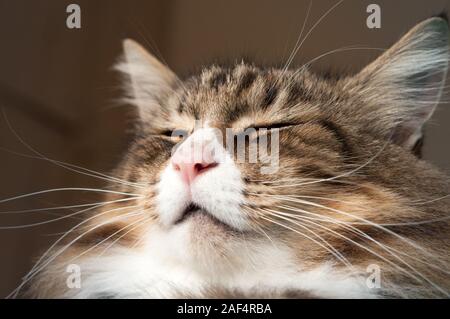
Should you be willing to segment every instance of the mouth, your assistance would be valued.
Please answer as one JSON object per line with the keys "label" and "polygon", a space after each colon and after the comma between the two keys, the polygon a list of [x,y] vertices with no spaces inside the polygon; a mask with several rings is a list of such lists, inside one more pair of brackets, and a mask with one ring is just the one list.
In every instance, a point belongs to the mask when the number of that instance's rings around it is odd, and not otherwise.
{"label": "mouth", "polygon": [[204,214],[203,210],[198,206],[196,204],[192,204],[192,202],[184,211],[181,216],[175,223],[176,224],[180,224],[182,223],[191,217],[196,215],[199,214]]}
{"label": "mouth", "polygon": [[188,221],[192,221],[202,223],[208,222],[225,229],[229,231],[236,231],[234,228],[218,219],[212,214],[199,206],[195,204],[191,203],[185,210],[179,219],[174,223],[177,225],[184,223]]}

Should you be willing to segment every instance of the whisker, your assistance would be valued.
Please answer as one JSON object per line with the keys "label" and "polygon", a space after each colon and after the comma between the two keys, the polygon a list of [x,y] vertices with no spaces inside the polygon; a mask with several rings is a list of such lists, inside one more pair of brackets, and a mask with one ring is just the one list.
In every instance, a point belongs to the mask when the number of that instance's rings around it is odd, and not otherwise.
{"label": "whisker", "polygon": [[388,227],[407,226],[415,226],[433,223],[440,222],[450,219],[450,216],[446,216],[444,217],[438,218],[420,221],[405,222],[397,223],[385,223],[380,224],[378,225]]}
{"label": "whisker", "polygon": [[[95,206],[87,209],[78,211],[73,213],[49,220],[48,220],[41,222],[34,223],[22,225],[10,226],[4,226],[0,227],[0,230],[8,230],[21,229],[35,227],[59,221],[68,218],[81,214],[87,211],[100,206],[103,206],[103,204],[101,205]],[[132,201],[136,199],[134,198],[125,198],[127,199],[122,199],[112,202],[115,203],[128,201]]]}
{"label": "whisker", "polygon": [[[138,227],[132,227],[138,224],[138,226],[142,226],[141,222],[145,220],[149,219],[149,216],[145,216],[142,218],[138,219],[138,220],[123,227],[118,230],[95,245],[89,248],[75,257],[74,257],[68,262],[71,263],[75,260],[80,258],[96,248],[100,246],[107,241],[123,231],[131,227],[131,229],[114,241],[113,240],[113,244],[115,243],[133,230],[137,228]],[[107,249],[105,249],[102,253],[98,255],[98,257],[102,256]],[[146,212],[141,211],[137,213],[136,211],[137,215],[145,213]],[[133,216],[135,216],[134,213]]]}
{"label": "whisker", "polygon": [[[387,227],[388,226],[409,226],[426,224],[438,222],[443,221],[450,219],[450,216],[444,216],[444,217],[425,220],[413,221],[409,222],[389,223],[378,223],[378,225]],[[330,198],[317,196],[294,195],[282,195],[284,196],[294,198],[305,198],[314,199],[325,200],[343,203],[351,205],[358,208],[364,209],[366,208],[360,205],[355,205],[354,203],[337,199]],[[354,222],[350,224],[359,225],[357,224],[367,225],[367,223],[358,223]],[[437,198],[439,199],[434,199],[433,201],[441,200],[443,198]],[[267,196],[271,196],[269,193]]]}
{"label": "whisker", "polygon": [[279,199],[298,203],[316,207],[324,209],[356,219],[362,221],[387,233],[392,235],[406,243],[416,248],[429,255],[429,253],[422,247],[402,236],[387,228],[371,221],[353,214],[339,210],[326,206],[308,201],[303,200],[299,199],[294,199],[280,196]]}
{"label": "whisker", "polygon": [[303,70],[305,69],[311,64],[329,55],[342,52],[357,50],[368,50],[385,51],[387,50],[383,48],[373,47],[368,47],[353,45],[347,45],[349,46],[345,46],[335,49],[331,50],[319,55],[305,63],[304,64],[304,65],[293,73],[293,77],[294,76],[299,73]]}
{"label": "whisker", "polygon": [[265,237],[267,237],[272,244],[275,248],[277,247],[275,243],[271,237],[265,232],[261,224],[254,218],[253,217],[252,222],[257,225],[256,226],[255,229],[259,230]]}
{"label": "whisker", "polygon": [[342,262],[346,265],[348,265],[342,257],[342,255],[333,248],[326,246],[330,246],[328,242],[324,241],[324,239],[305,227],[306,230],[312,233],[317,237],[326,243],[324,244],[307,235],[289,227],[283,224],[281,224],[268,218],[256,210],[253,209],[249,207],[246,208],[250,209],[260,216],[259,217],[273,223],[285,228],[289,229],[302,236],[303,236],[312,241],[329,252],[338,260]]}
{"label": "whisker", "polygon": [[[306,34],[304,38],[295,50],[293,55],[295,58],[295,56],[301,48],[302,46],[311,34],[315,29],[322,21],[324,19],[335,9],[345,1],[343,0],[340,1],[334,5],[324,13],[310,29]],[[290,65],[290,63],[286,66],[287,69]],[[292,62],[293,58],[292,60],[290,62]]]}
{"label": "whisker", "polygon": [[420,201],[414,204],[418,205],[422,205],[431,203],[445,199],[450,197],[450,194],[448,194],[446,195],[441,197],[426,201]]}
{"label": "whisker", "polygon": [[[325,244],[326,245],[340,257],[339,260],[345,264],[345,265],[353,270],[353,266],[352,265],[345,256],[343,256],[341,252],[340,252],[332,245],[321,236],[308,228],[303,224],[301,225],[297,225],[299,226],[310,232],[318,238],[322,240]],[[269,209],[262,209],[262,210],[271,215],[288,221],[292,221],[290,219],[280,215],[275,212],[277,211],[273,211]]]}
{"label": "whisker", "polygon": [[[450,219],[450,216],[444,216],[444,217],[432,219],[415,221],[408,222],[390,223],[379,223],[378,226],[409,226],[426,224],[438,222],[443,221]],[[293,198],[303,198],[324,200],[337,202],[351,205],[358,208],[364,209],[366,208],[360,205],[356,205],[352,202],[332,198],[316,196],[296,195],[280,195],[282,196]],[[442,200],[449,197],[450,195],[446,195],[441,197],[433,199],[434,200],[424,201],[414,203],[414,205],[421,205],[437,201]],[[267,197],[280,196],[278,195],[253,193],[249,193],[250,195],[259,196],[269,196]],[[299,185],[297,184],[285,184],[284,180],[280,180],[279,182],[284,184],[278,187],[289,187]],[[351,224],[356,225],[360,224],[361,225],[367,225],[366,221],[363,223],[357,222],[351,222]],[[272,181],[272,183],[276,183],[277,181]]]}
{"label": "whisker", "polygon": [[311,0],[309,4],[305,18],[303,22],[302,28],[295,44],[287,60],[282,69],[281,75],[279,76],[273,85],[272,88],[276,85],[277,81],[278,83],[282,77],[287,71],[290,65],[298,52],[298,47],[300,42],[307,23],[311,10],[313,2],[312,0]]}
{"label": "whisker", "polygon": [[66,206],[52,207],[42,208],[30,209],[22,210],[6,211],[0,212],[0,214],[17,214],[30,213],[46,211],[69,209],[77,208],[94,206],[102,204],[108,204],[116,202],[117,201],[105,201],[107,202],[102,202],[90,203],[74,205]]}
{"label": "whisker", "polygon": [[[37,155],[39,159],[48,161],[56,165],[67,169],[72,171],[77,172],[77,171],[69,167],[73,167],[97,174],[103,177],[108,179],[109,181],[113,181],[132,186],[133,183],[127,181],[123,181],[117,178],[109,176],[105,174],[97,172],[71,164],[67,164],[60,161],[53,160],[45,156],[36,150],[23,140],[21,137],[12,126],[7,116],[4,108],[2,108],[2,113],[6,123],[9,129],[18,140],[29,150],[33,153]],[[88,176],[97,177],[92,175]],[[21,153],[13,152],[19,154]],[[81,171],[77,173],[82,173]],[[24,155],[27,156],[29,155]],[[84,174],[87,175],[89,174]]]}
{"label": "whisker", "polygon": [[[113,246],[121,239],[128,234],[133,231],[137,228],[144,226],[146,222],[148,222],[152,220],[154,220],[153,216],[146,216],[139,224],[133,227],[129,230],[123,234],[104,249],[99,255],[99,257],[104,255],[106,252],[108,250]],[[141,237],[144,238],[144,236]]]}
{"label": "whisker", "polygon": [[69,171],[81,174],[87,176],[110,182],[118,183],[127,186],[138,188],[143,188],[147,185],[142,183],[137,183],[119,179],[119,178],[112,176],[99,172],[86,168],[73,164],[64,162],[46,157],[42,157],[30,155],[11,150],[0,146],[0,150],[2,150],[12,154],[26,158],[34,159],[39,160],[46,161],[56,165]]}
{"label": "whisker", "polygon": [[19,199],[50,193],[54,192],[63,191],[81,191],[90,192],[107,193],[128,196],[135,196],[135,198],[145,197],[143,195],[123,192],[114,191],[110,190],[103,189],[83,188],[55,188],[57,189],[52,189],[44,190],[17,196],[1,200],[0,199],[0,204],[7,202],[13,201]]}

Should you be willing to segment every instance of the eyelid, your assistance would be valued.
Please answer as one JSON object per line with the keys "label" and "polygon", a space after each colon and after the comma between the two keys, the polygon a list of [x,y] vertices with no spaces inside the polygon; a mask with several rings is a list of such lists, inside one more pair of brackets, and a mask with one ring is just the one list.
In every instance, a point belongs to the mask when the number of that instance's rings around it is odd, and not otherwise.
{"label": "eyelid", "polygon": [[302,123],[294,123],[288,122],[282,123],[284,122],[278,122],[280,123],[275,123],[264,125],[256,125],[245,128],[245,130],[252,128],[256,130],[263,129],[268,129],[266,130],[275,129],[281,129],[299,125]]}
{"label": "eyelid", "polygon": [[[242,131],[246,131],[246,130],[251,128],[256,130],[265,129],[269,130],[274,129],[281,129],[288,128],[294,126],[300,125],[302,123],[282,122],[278,122],[280,123],[275,123],[264,125],[256,125],[247,127]],[[188,130],[181,129],[177,129],[169,130],[171,129],[163,131],[159,134],[161,135],[169,137],[181,137],[179,136],[185,137],[191,134]]]}
{"label": "eyelid", "polygon": [[168,130],[163,131],[159,134],[161,135],[169,137],[185,137],[189,135],[190,134],[188,130],[180,129],[171,129],[173,130],[168,129]]}

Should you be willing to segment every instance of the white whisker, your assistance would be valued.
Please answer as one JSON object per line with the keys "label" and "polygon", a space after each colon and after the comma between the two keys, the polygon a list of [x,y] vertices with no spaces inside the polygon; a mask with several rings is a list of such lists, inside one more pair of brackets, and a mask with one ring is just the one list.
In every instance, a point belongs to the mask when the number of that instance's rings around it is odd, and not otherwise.
{"label": "white whisker", "polygon": [[[109,181],[117,182],[123,184],[131,186],[140,186],[138,184],[126,181],[121,180],[115,177],[109,176],[105,174],[97,172],[71,164],[63,163],[63,162],[51,159],[45,156],[36,150],[22,139],[21,137],[15,130],[10,123],[8,118],[4,109],[2,109],[2,113],[6,123],[8,127],[15,137],[29,150],[33,153],[37,155],[37,159],[48,161],[58,166],[62,167],[71,171],[77,172],[82,174],[101,179],[105,179]],[[90,173],[90,174],[77,171],[81,169]],[[26,155],[22,154],[22,156],[30,157],[35,158],[34,156]],[[12,151],[12,152],[20,156],[20,153]],[[96,174],[100,176],[92,175]],[[7,149],[1,148],[5,150]]]}
{"label": "white whisker", "polygon": [[273,196],[278,198],[281,200],[289,201],[306,205],[317,207],[350,217],[363,222],[374,227],[394,236],[399,239],[408,244],[420,250],[424,253],[429,254],[424,248],[404,237],[399,235],[391,230],[378,224],[364,218],[339,210],[326,206],[308,201],[303,200],[299,199],[293,199],[288,197],[278,196]]}
{"label": "white whisker", "polygon": [[[75,260],[80,258],[101,245],[121,232],[131,227],[133,227],[131,229],[114,241],[113,240],[113,244],[115,243],[133,230],[137,228],[138,227],[134,227],[137,223],[139,227],[140,226],[142,221],[149,219],[149,216],[145,216],[142,218],[138,219],[138,220],[123,227],[118,230],[95,245],[89,248],[70,260],[68,263],[70,264],[71,263]],[[131,217],[132,216],[134,216],[139,215],[144,213],[143,211],[139,211],[139,212],[132,213]],[[99,257],[108,249],[105,249],[102,253],[97,256]]]}
{"label": "white whisker", "polygon": [[343,256],[333,248],[329,247],[330,246],[328,242],[324,241],[324,239],[312,231],[308,229],[308,231],[312,233],[317,237],[326,243],[324,244],[323,244],[310,236],[307,235],[291,228],[290,227],[283,224],[278,223],[270,219],[269,219],[259,212],[249,207],[246,208],[250,209],[260,216],[259,217],[276,224],[280,226],[291,230],[302,236],[303,236],[312,241],[329,252],[338,260],[342,262],[346,265],[348,265],[346,261],[342,258]]}
{"label": "white whisker", "polygon": [[[311,34],[320,23],[335,9],[344,2],[344,0],[340,0],[339,2],[334,5],[324,13],[310,29],[307,33],[304,38],[298,46],[294,51],[293,53],[293,57],[295,57],[295,56],[301,48],[302,46]],[[290,63],[285,66],[286,70],[288,68],[293,59],[291,59]]]}
{"label": "white whisker", "polygon": [[0,212],[0,214],[17,214],[30,213],[57,210],[69,209],[87,207],[94,206],[102,204],[107,204],[114,203],[117,201],[105,201],[107,202],[102,202],[90,203],[74,205],[64,206],[52,207],[42,208],[30,209],[22,210],[6,211]]}
{"label": "white whisker", "polygon": [[[103,205],[98,205],[87,209],[78,211],[73,213],[49,220],[48,220],[41,222],[34,223],[22,225],[10,226],[4,226],[0,227],[0,230],[4,230],[21,229],[40,226],[51,223],[55,222],[72,217],[78,215],[79,215],[87,211],[100,206],[106,205],[108,204],[101,204]],[[117,200],[115,201],[110,202],[112,203],[116,203],[135,200],[135,198],[126,198],[124,199]]]}
{"label": "white whisker", "polygon": [[55,192],[64,191],[81,191],[90,192],[107,193],[128,196],[133,196],[136,198],[143,197],[142,195],[138,194],[128,193],[109,190],[104,189],[82,188],[78,188],[74,187],[76,188],[59,188],[39,191],[13,197],[1,200],[0,199],[0,204],[16,200],[34,196],[39,195]]}
{"label": "white whisker", "polygon": [[134,226],[116,239],[101,252],[98,256],[99,257],[103,256],[108,250],[112,247],[121,239],[137,228],[142,227],[144,224],[144,222],[149,221],[153,219],[152,216],[146,216],[142,219],[139,219],[137,223],[133,223],[121,229],[121,231],[122,231],[130,227],[130,226]]}

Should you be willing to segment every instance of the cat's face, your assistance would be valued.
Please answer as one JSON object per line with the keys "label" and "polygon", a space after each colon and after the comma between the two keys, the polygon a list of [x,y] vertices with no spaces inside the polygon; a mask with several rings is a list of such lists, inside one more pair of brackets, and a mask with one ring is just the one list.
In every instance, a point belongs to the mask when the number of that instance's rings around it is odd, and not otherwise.
{"label": "cat's face", "polygon": [[[339,121],[335,107],[345,107],[345,103],[354,103],[341,92],[336,94],[337,83],[329,83],[314,76],[305,70],[285,71],[275,69],[265,70],[241,63],[231,68],[212,67],[176,86],[158,99],[156,107],[163,112],[144,113],[140,136],[130,154],[131,162],[136,161],[140,167],[138,175],[133,174],[133,182],[150,183],[146,199],[158,217],[158,221],[164,228],[190,227],[189,239],[209,243],[218,237],[218,244],[224,244],[223,239],[230,237],[241,240],[264,236],[279,238],[287,237],[289,231],[278,225],[272,223],[271,209],[279,211],[283,201],[281,197],[297,195],[297,190],[301,187],[303,195],[331,196],[340,184],[336,177],[352,168],[350,163],[355,163],[351,157],[360,153],[358,146],[350,147],[354,143],[351,129],[345,130],[347,123]],[[374,145],[369,152],[377,150]]]}
{"label": "cat's face", "polygon": [[[251,245],[266,247],[279,244],[290,252],[290,258],[303,267],[320,264],[327,260],[356,264],[362,260],[367,263],[376,258],[362,246],[361,232],[372,238],[383,241],[387,235],[369,223],[402,222],[420,214],[406,204],[418,190],[422,173],[417,172],[422,162],[414,155],[414,149],[421,138],[422,126],[431,115],[439,99],[446,75],[448,54],[448,25],[443,19],[435,18],[419,24],[394,46],[357,75],[338,79],[325,79],[312,74],[304,68],[290,70],[258,68],[241,62],[229,68],[215,67],[206,68],[200,75],[181,81],[167,68],[133,42],[125,41],[125,61],[118,67],[129,75],[130,101],[139,108],[140,120],[137,137],[120,169],[123,178],[143,186],[132,190],[144,196],[140,202],[155,218],[151,226],[140,229],[138,236],[145,237],[151,230],[162,234],[159,240],[176,240],[182,253],[203,260],[214,257],[228,259],[240,254]],[[247,134],[246,143],[230,145]],[[238,155],[240,151],[245,153],[244,161]],[[363,225],[355,230],[353,224]]]}

